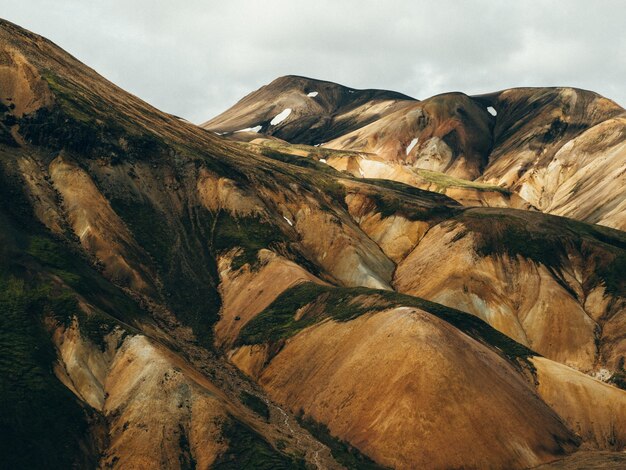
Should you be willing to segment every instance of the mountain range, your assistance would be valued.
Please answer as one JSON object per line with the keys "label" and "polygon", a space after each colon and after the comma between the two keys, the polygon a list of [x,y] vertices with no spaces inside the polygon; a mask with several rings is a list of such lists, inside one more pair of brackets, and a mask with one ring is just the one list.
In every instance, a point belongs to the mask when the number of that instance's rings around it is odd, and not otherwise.
{"label": "mountain range", "polygon": [[3,468],[199,468],[236,469],[325,468],[616,468],[626,465],[626,161],[626,110],[593,92],[569,88],[512,89],[479,96],[449,93],[421,100],[386,90],[360,90],[298,76],[282,77],[243,98],[230,109],[199,126],[155,108],[113,84],[45,38],[0,19],[0,417]]}

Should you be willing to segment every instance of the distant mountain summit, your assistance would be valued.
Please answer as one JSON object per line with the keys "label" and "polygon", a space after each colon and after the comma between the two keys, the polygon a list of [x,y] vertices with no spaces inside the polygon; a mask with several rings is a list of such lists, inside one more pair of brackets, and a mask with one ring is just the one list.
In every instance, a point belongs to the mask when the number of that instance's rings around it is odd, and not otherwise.
{"label": "distant mountain summit", "polygon": [[201,125],[201,127],[220,133],[256,132],[296,143],[319,144],[337,137],[376,120],[415,100],[408,96],[396,92],[372,89],[362,90],[347,87],[330,82],[295,76],[285,76],[279,78],[246,96],[230,109]]}
{"label": "distant mountain summit", "polygon": [[[591,91],[565,87],[537,88],[518,88],[477,96],[469,96],[462,93],[445,93],[420,101],[393,92],[374,90],[354,90],[331,83],[296,77],[283,77],[252,93],[228,110],[204,125],[230,139],[250,141],[261,137],[278,138],[293,144],[321,145],[325,149],[356,152],[362,154],[333,158],[330,164],[336,168],[351,171],[355,176],[392,179],[425,189],[439,188],[475,202],[481,197],[458,193],[459,186],[466,193],[478,185],[500,188],[516,196],[505,201],[500,197],[482,198],[482,203],[536,208],[541,211],[626,230],[626,111],[614,102]],[[447,176],[446,184],[440,184],[443,180],[428,171]]]}

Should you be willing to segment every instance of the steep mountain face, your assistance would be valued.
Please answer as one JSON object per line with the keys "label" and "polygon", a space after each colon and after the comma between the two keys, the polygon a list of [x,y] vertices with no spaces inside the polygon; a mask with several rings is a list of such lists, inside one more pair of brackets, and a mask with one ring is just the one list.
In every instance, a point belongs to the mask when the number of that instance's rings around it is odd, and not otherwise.
{"label": "steep mountain face", "polygon": [[245,97],[230,109],[201,125],[205,129],[239,138],[254,137],[253,133],[261,133],[288,141],[313,145],[323,143],[376,120],[398,109],[403,108],[416,100],[400,93],[382,90],[361,90],[345,87],[334,83],[295,76],[286,76],[279,78]]}
{"label": "steep mountain face", "polygon": [[624,192],[626,181],[626,143],[624,139],[625,111],[613,102],[593,92],[570,88],[552,88],[548,89],[513,89],[483,98],[499,110],[494,131],[494,147],[489,158],[490,164],[482,176],[483,181],[508,187],[542,211],[621,229],[626,229],[626,199]]}
{"label": "steep mountain face", "polygon": [[414,167],[442,172],[458,178],[472,180],[480,176],[487,162],[487,157],[491,148],[491,130],[494,124],[494,119],[483,106],[462,93],[452,93],[433,97],[413,105],[410,110],[400,110],[377,121],[340,137],[328,143],[326,147],[331,148],[363,151],[383,156],[385,160],[403,162]]}
{"label": "steep mountain face", "polygon": [[624,352],[624,324],[626,313],[624,276],[626,237],[623,232],[580,224],[573,221],[526,211],[467,209],[461,214],[431,229],[417,247],[399,263],[395,273],[394,286],[398,290],[472,313],[512,338],[549,358],[587,372],[608,368],[615,371]]}
{"label": "steep mountain face", "polygon": [[[461,93],[448,93],[412,103],[341,133],[323,144],[324,148],[361,153],[359,157],[341,154],[328,163],[338,169],[347,169],[357,176],[394,179],[424,189],[437,189],[470,205],[506,206],[518,208],[525,204],[541,211],[626,230],[626,193],[626,150],[624,136],[625,111],[614,102],[592,92],[571,88],[519,88],[491,94],[471,97]],[[487,186],[511,194],[515,198],[481,198]],[[282,138],[293,144],[307,143],[294,132],[290,138]],[[273,98],[265,95],[264,100],[271,103]],[[252,94],[247,99],[262,100]],[[472,195],[458,193],[458,188]],[[272,134],[260,128],[261,133]]]}
{"label": "steep mountain face", "polygon": [[[587,371],[621,384],[626,350],[626,241],[623,232],[535,212],[464,207],[449,196],[388,180],[363,178],[331,168],[330,159],[369,159],[369,153],[291,145],[274,139],[271,145],[235,142],[161,112],[113,85],[45,39],[0,20],[0,346],[2,454],[10,468],[423,468],[473,467],[528,468],[566,457],[580,449],[621,451],[626,445],[626,392],[581,373]],[[290,78],[278,83],[285,92],[277,108],[257,107],[254,94],[242,101],[224,132],[267,121],[293,106],[274,134],[284,140],[291,135],[310,143],[364,126],[385,108],[414,107],[416,102],[388,92],[358,92],[321,82]],[[461,128],[470,125],[493,134],[494,125],[475,108],[459,123],[442,116],[428,133],[443,136],[443,128],[454,129],[464,153],[456,168],[465,172],[482,167],[479,138]],[[288,124],[290,116],[320,123],[319,132]],[[319,109],[297,107],[319,97]],[[498,191],[484,183],[485,201]]]}

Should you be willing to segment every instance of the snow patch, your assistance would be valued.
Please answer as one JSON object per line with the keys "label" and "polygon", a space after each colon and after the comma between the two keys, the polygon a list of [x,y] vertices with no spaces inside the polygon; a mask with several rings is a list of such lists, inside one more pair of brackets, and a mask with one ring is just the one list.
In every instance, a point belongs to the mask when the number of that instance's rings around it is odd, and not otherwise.
{"label": "snow patch", "polygon": [[277,125],[286,119],[291,113],[292,109],[291,108],[287,108],[277,115],[270,121],[270,125]]}
{"label": "snow patch", "polygon": [[319,162],[323,163],[327,163],[326,159],[320,159]]}
{"label": "snow patch", "polygon": [[408,155],[418,142],[418,138],[414,138],[407,147],[406,150],[406,155]]}
{"label": "snow patch", "polygon": [[291,226],[293,226],[293,224],[291,220],[285,216],[282,217],[287,221],[287,223]]}
{"label": "snow patch", "polygon": [[240,132],[250,132],[257,133],[261,130],[262,126],[260,125],[257,126],[243,129],[235,131],[235,133]]}
{"label": "snow patch", "polygon": [[317,96],[319,93],[316,91],[314,91],[309,93],[308,92],[307,97],[312,97],[312,98]]}
{"label": "snow patch", "polygon": [[490,106],[488,108],[487,106],[487,110],[493,117],[497,116],[497,112],[494,107]]}

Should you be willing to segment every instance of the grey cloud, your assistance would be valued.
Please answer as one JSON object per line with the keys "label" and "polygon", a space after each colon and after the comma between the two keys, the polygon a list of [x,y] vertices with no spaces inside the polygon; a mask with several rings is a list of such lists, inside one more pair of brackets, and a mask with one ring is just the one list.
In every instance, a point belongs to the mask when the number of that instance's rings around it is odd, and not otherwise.
{"label": "grey cloud", "polygon": [[0,0],[2,16],[49,38],[111,80],[159,108],[199,123],[229,107],[242,96],[281,75],[296,74],[334,81],[358,88],[373,87],[391,89],[420,98],[447,91],[481,93],[516,86],[576,86],[593,90],[626,105],[626,90],[621,81],[626,73],[626,32],[622,24],[626,14],[626,4],[620,1],[532,0],[513,2],[444,0],[430,1],[390,0],[386,1],[324,0],[305,2],[299,0],[197,1],[114,0],[95,2],[72,0],[34,0],[21,2]]}

